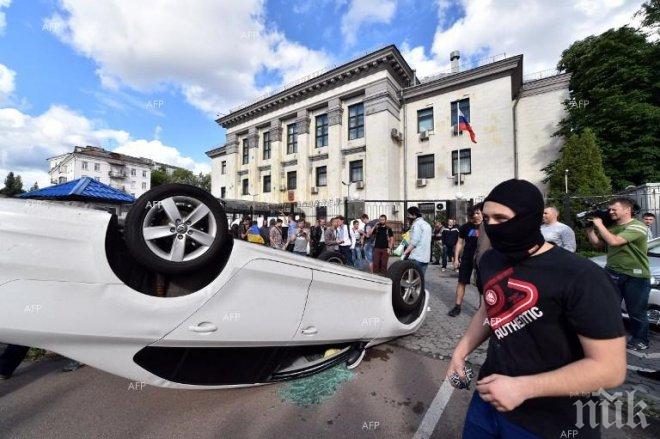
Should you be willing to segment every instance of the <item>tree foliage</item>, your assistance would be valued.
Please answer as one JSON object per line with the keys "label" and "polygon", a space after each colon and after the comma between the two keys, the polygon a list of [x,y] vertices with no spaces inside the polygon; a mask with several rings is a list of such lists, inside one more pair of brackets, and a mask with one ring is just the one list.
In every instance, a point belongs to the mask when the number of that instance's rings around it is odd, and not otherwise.
{"label": "tree foliage", "polygon": [[551,170],[549,181],[550,197],[556,199],[563,197],[565,190],[565,171],[568,170],[568,194],[575,196],[597,196],[611,194],[611,186],[609,178],[605,175],[600,149],[597,144],[595,135],[591,129],[587,128],[580,134],[571,134],[568,138],[557,160]]}
{"label": "tree foliage", "polygon": [[24,193],[22,179],[20,175],[16,175],[12,172],[9,172],[6,177],[4,183],[4,188],[0,189],[0,193],[9,197],[13,197],[20,194]]}
{"label": "tree foliage", "polygon": [[[566,103],[567,117],[561,121],[558,133],[567,138],[588,128],[592,129],[601,150],[605,172],[611,178],[614,189],[622,189],[631,184],[636,185],[660,179],[660,150],[657,146],[660,123],[660,111],[658,104],[660,77],[660,51],[658,42],[649,41],[641,30],[625,26],[618,29],[611,29],[598,36],[592,36],[574,43],[562,53],[558,68],[571,74],[570,85],[570,98]],[[658,1],[650,1],[657,6]]]}
{"label": "tree foliage", "polygon": [[196,176],[192,171],[185,169],[176,169],[170,174],[163,168],[161,168],[152,170],[151,175],[151,186],[152,188],[162,184],[171,183],[179,183],[197,186],[208,191],[211,189],[211,178],[210,174],[206,174],[200,173]]}

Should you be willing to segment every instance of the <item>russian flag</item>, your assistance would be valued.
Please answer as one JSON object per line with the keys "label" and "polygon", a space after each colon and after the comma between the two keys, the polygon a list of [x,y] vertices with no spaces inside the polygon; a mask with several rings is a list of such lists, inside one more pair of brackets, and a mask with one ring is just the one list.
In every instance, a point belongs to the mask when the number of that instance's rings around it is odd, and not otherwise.
{"label": "russian flag", "polygon": [[476,140],[476,135],[473,130],[463,113],[458,108],[459,124],[459,132],[467,131],[469,134],[470,138],[473,143],[477,143]]}

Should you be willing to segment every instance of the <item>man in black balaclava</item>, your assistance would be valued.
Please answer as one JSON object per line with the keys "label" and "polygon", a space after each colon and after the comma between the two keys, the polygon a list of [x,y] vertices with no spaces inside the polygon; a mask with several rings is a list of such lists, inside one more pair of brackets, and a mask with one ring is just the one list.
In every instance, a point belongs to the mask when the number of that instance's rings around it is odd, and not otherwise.
{"label": "man in black balaclava", "polygon": [[544,203],[541,193],[534,185],[524,180],[513,179],[504,182],[495,187],[483,202],[497,203],[507,207],[516,215],[504,222],[498,223],[491,223],[485,220],[485,229],[493,247],[508,258],[512,262],[518,262],[528,257],[534,252],[539,250],[545,241],[540,229],[542,222]]}
{"label": "man in black balaclava", "polygon": [[448,379],[453,373],[464,379],[465,358],[488,338],[489,342],[486,360],[480,371],[476,389],[467,413],[463,434],[463,439],[504,437],[508,438],[567,437],[580,438],[600,438],[600,421],[577,426],[578,410],[582,410],[581,419],[589,419],[591,392],[620,385],[624,381],[626,370],[625,336],[620,313],[620,298],[604,272],[591,261],[545,242],[540,232],[544,204],[540,191],[528,181],[511,179],[496,186],[484,201],[483,212],[485,229],[493,248],[482,256],[479,269],[483,285],[484,300],[454,352],[447,374]]}

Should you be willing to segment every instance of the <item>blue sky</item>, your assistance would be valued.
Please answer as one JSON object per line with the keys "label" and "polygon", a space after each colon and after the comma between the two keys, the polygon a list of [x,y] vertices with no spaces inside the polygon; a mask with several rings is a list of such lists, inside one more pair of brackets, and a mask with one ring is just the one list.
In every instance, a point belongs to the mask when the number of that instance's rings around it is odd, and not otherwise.
{"label": "blue sky", "polygon": [[526,73],[554,67],[562,50],[575,40],[629,22],[640,1],[615,0],[595,9],[590,1],[559,1],[550,9],[544,1],[528,1],[524,12],[515,1],[458,0],[372,0],[262,1],[258,0],[181,2],[174,0],[107,0],[92,2],[81,0],[0,0],[0,180],[11,170],[23,174],[26,186],[35,181],[47,185],[46,157],[71,150],[74,144],[93,144],[135,155],[149,157],[208,173],[211,164],[203,152],[224,141],[224,130],[214,123],[215,115],[301,76],[360,55],[366,51],[389,44],[396,44],[420,77],[447,69],[449,51],[459,48],[465,60],[507,52],[507,56],[524,52]]}

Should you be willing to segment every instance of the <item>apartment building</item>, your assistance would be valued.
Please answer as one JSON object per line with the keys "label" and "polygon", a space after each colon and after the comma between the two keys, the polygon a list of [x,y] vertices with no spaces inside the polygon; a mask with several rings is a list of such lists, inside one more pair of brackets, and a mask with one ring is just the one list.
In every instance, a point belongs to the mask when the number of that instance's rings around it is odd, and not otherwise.
{"label": "apartment building", "polygon": [[[217,119],[217,123],[226,129],[226,143],[207,152],[212,161],[212,192],[216,197],[276,203],[291,202],[311,204],[346,198],[361,200],[399,200],[482,199],[497,183],[513,177],[529,179],[545,191],[542,169],[556,157],[561,145],[552,135],[563,114],[562,102],[568,97],[568,75],[560,74],[533,81],[523,81],[523,55],[507,57],[473,68],[461,70],[457,51],[451,53],[452,71],[421,82],[393,44],[235,110]],[[459,109],[476,133],[477,144],[456,128]]]}
{"label": "apartment building", "polygon": [[83,177],[91,177],[103,183],[137,197],[150,189],[151,175],[151,170],[161,166],[150,159],[134,157],[109,151],[99,147],[91,146],[75,146],[73,152],[49,158],[51,183],[55,184],[62,183]]}

